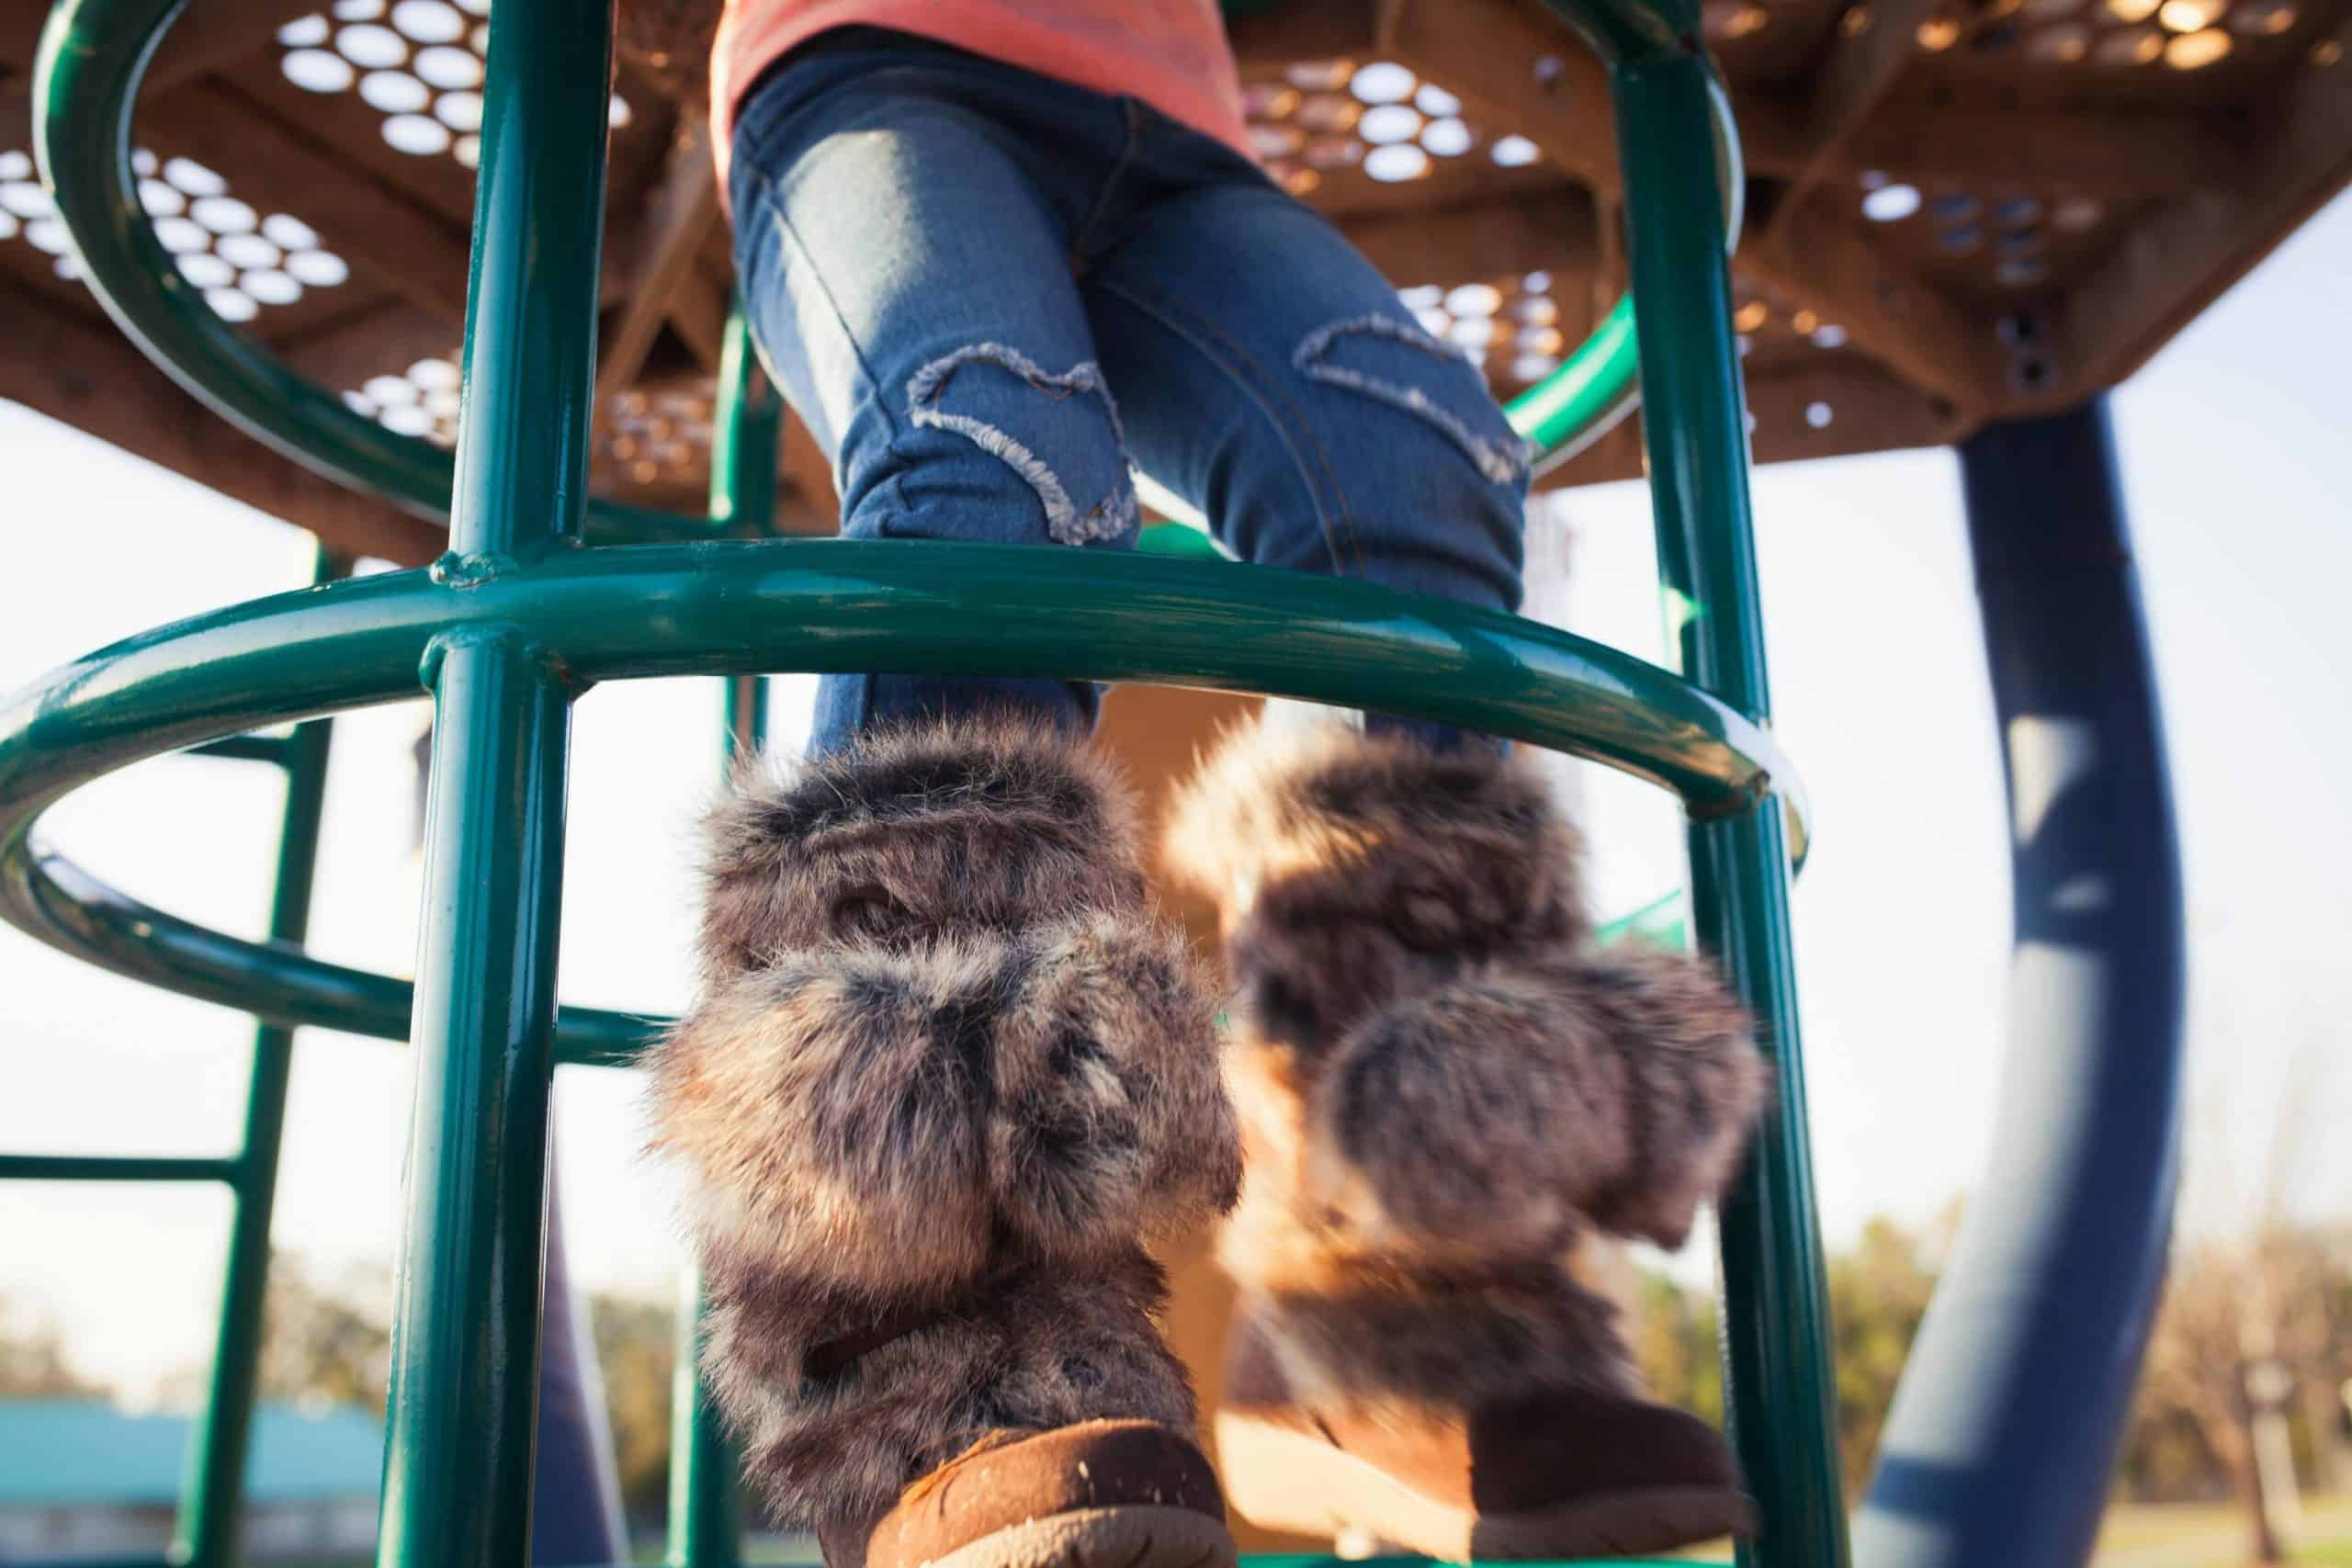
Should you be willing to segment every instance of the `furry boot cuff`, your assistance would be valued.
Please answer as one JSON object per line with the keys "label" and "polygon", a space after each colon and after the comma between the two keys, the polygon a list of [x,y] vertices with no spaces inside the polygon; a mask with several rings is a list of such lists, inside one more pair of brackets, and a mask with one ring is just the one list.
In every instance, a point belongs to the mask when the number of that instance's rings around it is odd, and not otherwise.
{"label": "furry boot cuff", "polygon": [[1179,934],[1156,923],[1146,905],[1126,799],[1080,744],[1033,729],[964,726],[888,734],[777,779],[747,778],[712,818],[702,998],[650,1058],[656,1147],[680,1164],[713,1298],[711,1363],[725,1407],[746,1433],[753,1472],[788,1517],[869,1518],[978,1427],[1032,1427],[1131,1416],[1189,1428],[1192,1396],[1148,1320],[1162,1287],[1142,1247],[1231,1206],[1240,1174],[1232,1116],[1218,1076],[1211,1004]]}
{"label": "furry boot cuff", "polygon": [[1250,1150],[1251,1183],[1222,1252],[1243,1280],[1271,1289],[1306,1287],[1357,1264],[1452,1269],[1557,1258],[1587,1224],[1677,1245],[1735,1167],[1766,1081],[1747,1016],[1703,964],[1668,953],[1592,949],[1577,895],[1577,841],[1532,765],[1477,750],[1438,755],[1335,727],[1318,731],[1245,729],[1227,743],[1182,795],[1166,845],[1171,865],[1219,898],[1239,997],[1240,1046],[1232,1067]]}

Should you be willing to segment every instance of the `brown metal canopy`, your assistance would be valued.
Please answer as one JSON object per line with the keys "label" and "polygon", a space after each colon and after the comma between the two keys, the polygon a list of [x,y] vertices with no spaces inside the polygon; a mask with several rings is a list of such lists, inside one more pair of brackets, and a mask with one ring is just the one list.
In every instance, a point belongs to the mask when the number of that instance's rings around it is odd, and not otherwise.
{"label": "brown metal canopy", "polygon": [[[1736,102],[1750,176],[1748,224],[1735,271],[1759,461],[1943,444],[1988,419],[2067,405],[2127,376],[2352,177],[2352,0],[1708,0],[1705,27]],[[444,442],[453,434],[484,0],[194,0],[151,69],[135,125],[151,212],[187,272],[289,363],[398,429]],[[1504,397],[1545,373],[1624,288],[1611,121],[1599,66],[1533,0],[1290,0],[1235,24],[1254,131],[1274,177],[1333,217],[1396,282],[1426,324],[1478,353]],[[650,505],[700,510],[729,265],[698,90],[715,0],[624,0],[614,124],[594,481],[605,491]],[[144,362],[75,279],[29,164],[28,79],[44,4],[0,0],[0,393],[364,552],[413,562],[437,549],[434,529],[308,474],[213,418]],[[797,435],[784,455],[786,520],[797,531],[830,530],[833,505],[822,459]],[[1571,486],[1638,472],[1639,437],[1630,423],[1550,477]]]}

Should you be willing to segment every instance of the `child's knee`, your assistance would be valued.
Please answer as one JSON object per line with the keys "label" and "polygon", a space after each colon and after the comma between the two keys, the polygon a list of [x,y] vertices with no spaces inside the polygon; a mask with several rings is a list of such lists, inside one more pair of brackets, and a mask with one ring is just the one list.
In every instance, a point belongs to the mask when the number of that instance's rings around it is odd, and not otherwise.
{"label": "child's knee", "polygon": [[[1348,316],[1315,329],[1299,343],[1293,355],[1294,367],[1311,381],[1334,389],[1343,399],[1369,403],[1404,416],[1412,428],[1435,437],[1468,463],[1479,479],[1518,499],[1524,496],[1531,474],[1532,448],[1510,425],[1473,364],[1453,345],[1433,337],[1400,312]],[[1376,411],[1359,407],[1347,412],[1367,422],[1381,423]],[[1409,460],[1425,461],[1426,453],[1414,452]],[[1392,440],[1378,444],[1396,450]]]}
{"label": "child's knee", "polygon": [[980,341],[922,363],[902,389],[907,421],[917,431],[938,431],[952,438],[958,457],[975,448],[999,482],[1016,484],[1034,497],[1051,541],[1072,546],[1123,539],[1137,528],[1140,517],[1115,405],[1096,363],[1086,359],[1061,369],[1048,369],[1014,344]]}

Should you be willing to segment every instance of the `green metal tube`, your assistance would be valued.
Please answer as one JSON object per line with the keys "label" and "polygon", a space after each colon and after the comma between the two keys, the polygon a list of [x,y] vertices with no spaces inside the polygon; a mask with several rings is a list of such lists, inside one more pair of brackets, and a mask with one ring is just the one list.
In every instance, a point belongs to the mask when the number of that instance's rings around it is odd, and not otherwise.
{"label": "green metal tube", "polygon": [[[435,636],[421,670],[436,708],[413,1024],[416,1078],[402,1259],[396,1281],[391,1380],[378,1558],[379,1568],[513,1568],[527,1560],[571,682],[545,644],[515,625],[484,624]],[[468,592],[578,538],[584,515],[612,16],[600,0],[505,0],[491,22],[449,552],[434,569],[436,579]]]}
{"label": "green metal tube", "polygon": [[[1099,551],[1062,552],[1047,562],[1020,547],[781,540],[571,551],[463,589],[420,572],[388,573],[236,606],[135,637],[62,668],[0,703],[0,917],[51,944],[141,981],[281,1020],[396,1039],[407,1034],[408,984],[204,929],[107,886],[37,840],[33,827],[45,807],[80,784],[134,761],[219,736],[413,694],[417,662],[440,628],[521,626],[555,650],[578,680],[771,670],[957,669],[1254,690],[1343,705],[1378,705],[1591,758],[1673,788],[1696,817],[1725,816],[1772,790],[1802,825],[1795,774],[1764,728],[1652,664],[1532,622],[1339,580]],[[622,1061],[661,1027],[644,1015],[565,1010],[560,1039],[563,1060]]]}
{"label": "green metal tube", "polygon": [[[670,1568],[734,1568],[741,1561],[741,1523],[737,1460],[702,1370],[704,1296],[698,1261],[684,1269],[680,1300],[673,1398],[667,1562]],[[759,368],[748,323],[739,303],[729,318],[716,403],[709,507],[713,518],[741,532],[758,535],[772,531],[781,402]],[[722,766],[728,775],[744,758],[758,756],[766,740],[768,683],[757,674],[729,676],[723,685]]]}
{"label": "green metal tube", "polygon": [[716,386],[709,489],[709,513],[713,522],[734,533],[752,537],[774,534],[779,446],[783,402],[761,367],[748,321],[739,301],[729,316],[724,333],[721,365]]}
{"label": "green metal tube", "polygon": [[426,830],[425,894],[413,1028],[416,1088],[406,1175],[406,1222],[396,1276],[390,1404],[379,1561],[382,1568],[512,1568],[526,1560],[557,934],[568,701],[539,646],[512,627],[453,633],[435,647],[428,679],[436,694],[434,763]]}
{"label": "green metal tube", "polygon": [[684,1272],[678,1309],[677,1359],[673,1381],[667,1545],[664,1560],[667,1568],[733,1568],[741,1562],[742,1524],[736,1456],[701,1370],[704,1297],[701,1269],[691,1263]]}
{"label": "green metal tube", "polygon": [[[1691,826],[1694,929],[1757,1015],[1777,1079],[1772,1107],[1721,1218],[1731,1426],[1747,1477],[1761,1506],[1762,1533],[1741,1554],[1762,1568],[1843,1568],[1849,1558],[1835,1428],[1834,1359],[1811,1168],[1787,896],[1790,860],[1780,813],[1763,807]],[[1747,477],[1747,445],[1719,209],[1709,199],[1718,168],[1707,67],[1694,42],[1617,65],[1611,73],[1638,322],[1653,502],[1664,585],[1686,604],[1679,637],[1683,671],[1700,685],[1759,722],[1770,712]]]}
{"label": "green metal tube", "polygon": [[[255,1031],[222,1296],[206,1399],[194,1423],[171,1559],[198,1568],[226,1568],[234,1561],[243,1472],[257,1385],[272,1217],[291,1063],[292,1030],[265,1021]],[[270,941],[298,945],[306,939],[315,874],[333,724],[322,718],[301,725],[277,745],[288,776],[268,930]],[[313,581],[327,581],[348,569],[322,552]]]}
{"label": "green metal tube", "polygon": [[190,755],[214,759],[266,762],[280,766],[290,765],[292,755],[291,737],[258,734],[228,737],[189,749]]}
{"label": "green metal tube", "polygon": [[235,1158],[197,1156],[85,1156],[0,1154],[0,1181],[144,1182],[237,1182],[243,1167]]}

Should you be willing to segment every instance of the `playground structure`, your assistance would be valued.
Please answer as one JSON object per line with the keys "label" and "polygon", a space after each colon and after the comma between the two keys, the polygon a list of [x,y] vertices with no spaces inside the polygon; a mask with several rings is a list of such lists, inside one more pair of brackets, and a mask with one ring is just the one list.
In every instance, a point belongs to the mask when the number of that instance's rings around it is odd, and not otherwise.
{"label": "playground structure", "polygon": [[[1610,762],[1676,792],[1690,816],[1692,929],[1765,1022],[1780,1094],[1722,1227],[1731,1427],[1766,1525],[1746,1559],[1773,1568],[1846,1562],[1786,889],[1809,828],[1795,774],[1772,742],[1745,479],[1750,436],[1760,459],[1960,441],[1998,710],[2018,802],[2018,938],[2066,955],[2059,980],[2016,1003],[2019,1064],[1969,1231],[1917,1345],[1858,1533],[1866,1563],[2079,1562],[2088,1546],[2165,1251],[2177,1115],[2180,941],[2177,874],[2153,691],[2098,392],[2129,371],[2352,174],[2352,98],[2338,65],[2352,5],[2170,0],[2157,22],[2128,0],[1984,4],[1561,0],[1558,16],[1503,0],[1232,6],[1270,170],[1336,216],[1432,326],[1476,347],[1559,484],[1649,471],[1665,589],[1683,602],[1678,677],[1544,626],[1345,582],[1238,571],[1218,561],[785,539],[829,527],[824,476],[775,408],[711,265],[715,201],[691,107],[654,107],[695,31],[628,17],[616,108],[609,18],[591,4],[503,0],[487,24],[379,26],[377,6],[175,8],[170,0],[67,0],[49,16],[27,96],[59,255],[0,244],[27,341],[0,354],[0,390],[303,523],[322,540],[321,585],[156,629],[42,678],[0,706],[0,915],[92,963],[261,1018],[243,1150],[225,1160],[0,1156],[0,1179],[225,1181],[236,1199],[219,1349],[174,1562],[230,1562],[288,1059],[300,1024],[413,1041],[417,1093],[383,1500],[383,1568],[514,1568],[530,1551],[548,1082],[556,1061],[625,1064],[660,1021],[557,1006],[552,996],[569,701],[596,680],[726,675],[729,746],[757,741],[762,672],[943,668],[1246,690],[1441,718]],[[202,930],[96,881],[35,839],[35,818],[70,788],[141,758],[185,748],[286,766],[291,782],[268,942]],[[423,941],[414,987],[300,953],[332,711],[419,694],[436,710]],[[672,1562],[725,1568],[739,1551],[723,1439],[686,1389],[674,1453]],[[433,100],[444,145],[326,85],[396,48],[421,85],[484,75],[470,107]],[[354,182],[283,110],[358,120]],[[85,288],[150,358],[244,434],[190,419],[186,400],[88,313]],[[619,267],[600,266],[608,185],[627,220]],[[463,259],[463,349],[448,355],[451,265]],[[232,241],[251,234],[279,258],[239,272]],[[398,233],[402,255],[368,274],[363,243]],[[417,569],[337,581],[359,554]],[[2096,911],[2058,895],[2088,874],[2109,890]],[[310,211],[272,235],[252,206]]]}

